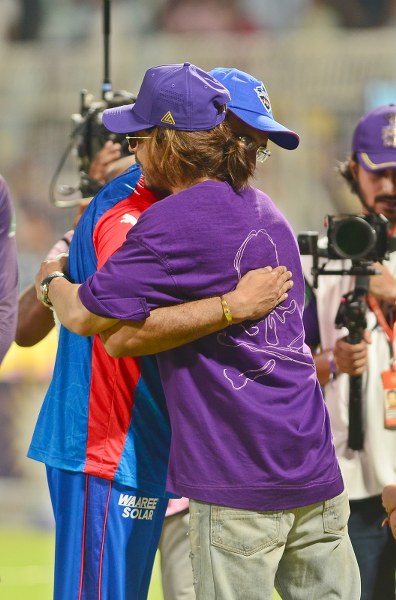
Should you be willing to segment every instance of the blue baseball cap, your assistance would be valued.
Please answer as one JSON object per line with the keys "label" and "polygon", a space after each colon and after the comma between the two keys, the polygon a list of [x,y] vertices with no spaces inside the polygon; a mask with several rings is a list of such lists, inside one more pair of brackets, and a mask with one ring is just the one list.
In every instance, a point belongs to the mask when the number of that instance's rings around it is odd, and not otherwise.
{"label": "blue baseball cap", "polygon": [[174,64],[161,65],[148,69],[146,72],[135,103],[107,109],[103,113],[102,119],[105,127],[111,131],[119,133],[129,133],[157,126],[180,130],[191,131],[208,130],[218,125],[224,120],[226,113],[226,105],[230,99],[230,95],[227,89],[217,80],[201,69],[190,63]]}
{"label": "blue baseball cap", "polygon": [[231,96],[231,100],[227,106],[230,111],[247,124],[256,129],[267,132],[270,140],[281,147],[290,150],[297,148],[300,140],[299,135],[274,120],[269,96],[263,83],[252,76],[242,71],[235,68],[227,68],[219,67],[208,72],[211,75],[227,88]]}

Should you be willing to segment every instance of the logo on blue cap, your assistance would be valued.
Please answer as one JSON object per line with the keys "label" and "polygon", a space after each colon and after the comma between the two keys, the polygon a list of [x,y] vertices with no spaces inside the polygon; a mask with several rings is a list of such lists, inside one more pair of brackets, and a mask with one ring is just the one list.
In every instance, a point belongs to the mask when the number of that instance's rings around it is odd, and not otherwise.
{"label": "logo on blue cap", "polygon": [[260,85],[254,88],[254,90],[267,111],[267,112],[271,112],[271,105],[269,96],[267,91],[262,82]]}

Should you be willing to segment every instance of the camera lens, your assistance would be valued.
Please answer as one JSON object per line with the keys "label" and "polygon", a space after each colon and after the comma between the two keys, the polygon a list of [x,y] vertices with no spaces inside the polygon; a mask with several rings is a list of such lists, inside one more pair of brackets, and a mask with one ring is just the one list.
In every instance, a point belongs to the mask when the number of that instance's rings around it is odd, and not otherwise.
{"label": "camera lens", "polygon": [[376,232],[368,222],[359,216],[351,216],[334,223],[334,228],[332,234],[332,244],[335,251],[341,258],[360,259],[367,257],[376,245]]}

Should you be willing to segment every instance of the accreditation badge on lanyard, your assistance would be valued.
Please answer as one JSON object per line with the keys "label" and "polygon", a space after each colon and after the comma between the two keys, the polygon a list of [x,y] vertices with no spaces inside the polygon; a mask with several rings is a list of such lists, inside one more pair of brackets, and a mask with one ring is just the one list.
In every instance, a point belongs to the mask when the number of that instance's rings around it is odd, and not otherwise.
{"label": "accreditation badge on lanyard", "polygon": [[396,429],[396,321],[393,325],[393,328],[390,327],[376,299],[370,293],[366,301],[375,315],[378,323],[382,328],[388,340],[391,350],[390,368],[381,373],[384,396],[384,424],[386,429]]}

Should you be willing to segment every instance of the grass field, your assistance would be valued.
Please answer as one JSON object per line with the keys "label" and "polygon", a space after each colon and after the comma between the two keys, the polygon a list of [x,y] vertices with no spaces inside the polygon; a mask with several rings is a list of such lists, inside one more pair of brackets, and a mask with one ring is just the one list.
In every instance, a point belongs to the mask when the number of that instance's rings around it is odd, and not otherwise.
{"label": "grass field", "polygon": [[[32,529],[19,529],[0,527],[0,600],[52,600],[53,562],[53,533]],[[163,600],[158,563],[156,562],[153,573],[148,600]],[[279,596],[275,593],[274,600],[280,600]]]}
{"label": "grass field", "polygon": [[[3,527],[0,530],[0,600],[52,600],[53,564],[53,533],[31,529],[14,529]],[[153,574],[148,600],[163,600],[159,569],[156,563]]]}

